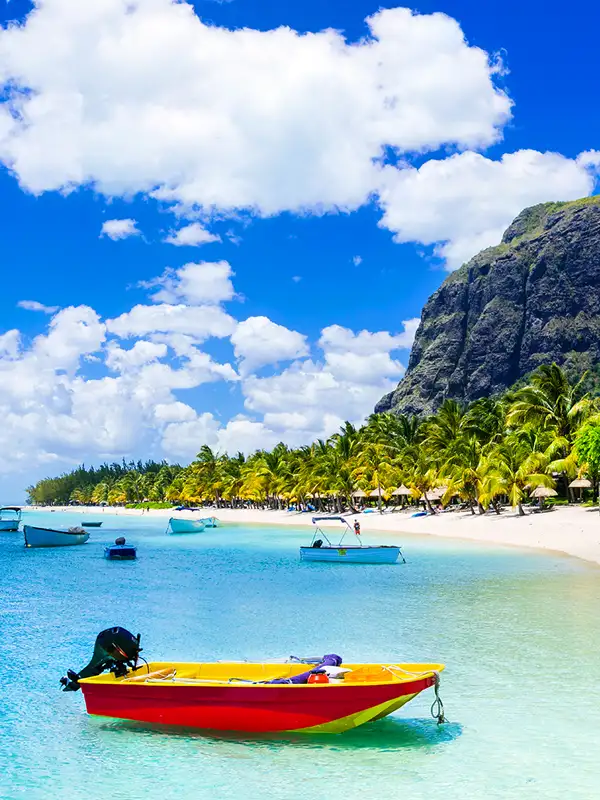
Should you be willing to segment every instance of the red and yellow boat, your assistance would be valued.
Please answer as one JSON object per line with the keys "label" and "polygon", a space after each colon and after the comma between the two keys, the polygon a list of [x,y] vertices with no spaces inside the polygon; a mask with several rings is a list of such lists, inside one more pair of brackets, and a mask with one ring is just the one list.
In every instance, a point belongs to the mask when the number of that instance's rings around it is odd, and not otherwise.
{"label": "red and yellow boat", "polygon": [[[253,733],[297,732],[310,733],[340,733],[391,714],[428,688],[433,687],[436,695],[434,716],[443,722],[443,710],[437,691],[443,664],[431,663],[385,664],[344,664],[343,668],[315,666],[306,673],[307,663],[206,663],[152,662],[138,665],[137,652],[134,661],[126,660],[128,642],[121,638],[122,647],[107,643],[106,635],[112,631],[130,634],[119,627],[99,634],[93,661],[78,674],[71,672],[62,682],[66,690],[82,689],[88,713],[92,715],[205,730]],[[98,643],[101,636],[105,637],[101,648]]]}

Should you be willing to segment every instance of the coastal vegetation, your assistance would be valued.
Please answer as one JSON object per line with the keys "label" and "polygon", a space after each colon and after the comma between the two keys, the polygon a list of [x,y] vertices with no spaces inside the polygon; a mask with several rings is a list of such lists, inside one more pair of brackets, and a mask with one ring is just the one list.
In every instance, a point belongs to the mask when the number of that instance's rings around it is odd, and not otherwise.
{"label": "coastal vegetation", "polygon": [[218,453],[203,444],[195,460],[186,467],[150,461],[106,465],[96,468],[81,467],[60,477],[41,480],[28,490],[31,504],[140,504],[147,505],[212,503],[221,506],[240,507],[251,504],[282,509],[293,504],[340,511],[366,501],[381,506],[421,499],[430,511],[433,503],[461,502],[475,513],[491,508],[499,511],[501,502],[508,502],[523,514],[523,503],[540,486],[570,500],[569,483],[576,479],[588,480],[595,497],[600,474],[600,399],[586,392],[586,374],[572,381],[563,369],[554,364],[539,367],[524,384],[499,397],[478,399],[466,406],[451,398],[444,401],[436,413],[424,418],[387,413],[373,414],[360,429],[347,422],[329,438],[295,449],[280,443],[270,451],[260,450],[250,455]]}

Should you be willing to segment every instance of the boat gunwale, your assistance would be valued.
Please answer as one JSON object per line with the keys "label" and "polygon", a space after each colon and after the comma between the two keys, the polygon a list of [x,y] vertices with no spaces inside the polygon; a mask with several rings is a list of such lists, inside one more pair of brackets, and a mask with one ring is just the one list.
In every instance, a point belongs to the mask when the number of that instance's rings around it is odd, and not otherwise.
{"label": "boat gunwale", "polygon": [[[346,664],[347,669],[378,666],[392,668],[427,667],[427,669],[412,673],[407,669],[407,677],[401,677],[390,671],[392,679],[380,681],[357,681],[345,680],[338,682],[304,684],[252,682],[242,679],[232,682],[228,678],[171,680],[167,679],[133,680],[127,679],[132,677],[141,678],[143,674],[133,676],[131,672],[123,678],[115,678],[111,673],[83,678],[78,682],[84,686],[119,686],[130,687],[137,686],[159,688],[170,688],[175,687],[200,689],[205,688],[238,689],[288,689],[337,688],[380,687],[396,685],[408,685],[425,680],[432,679],[446,668],[442,663],[400,664],[357,664]],[[214,662],[150,662],[138,668],[133,672],[148,668],[155,671],[168,668],[204,666],[214,666]],[[265,667],[285,667],[285,664],[274,662],[264,662]],[[237,666],[242,666],[238,661]]]}
{"label": "boat gunwale", "polygon": [[57,534],[61,534],[75,536],[82,536],[86,534],[86,531],[75,531],[61,530],[28,525],[24,525],[24,530],[33,530],[49,532]]}

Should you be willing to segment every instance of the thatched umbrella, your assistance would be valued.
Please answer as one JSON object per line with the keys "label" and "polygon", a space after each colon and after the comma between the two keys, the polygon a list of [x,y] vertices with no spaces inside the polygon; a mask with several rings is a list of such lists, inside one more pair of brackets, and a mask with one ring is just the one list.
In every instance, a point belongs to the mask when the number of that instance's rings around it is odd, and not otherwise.
{"label": "thatched umbrella", "polygon": [[430,500],[437,500],[441,499],[447,490],[447,487],[437,487],[424,494],[421,499],[425,499],[426,497]]}
{"label": "thatched umbrella", "polygon": [[532,491],[531,496],[535,498],[539,498],[540,502],[540,507],[542,507],[545,499],[549,497],[553,497],[558,495],[557,491],[552,488],[542,486],[538,486]]}
{"label": "thatched umbrella", "polygon": [[367,495],[364,491],[359,489],[359,490],[354,491],[351,496],[354,498],[365,498],[368,496]]}
{"label": "thatched umbrella", "polygon": [[420,499],[423,500],[427,500],[431,501],[440,499],[440,495],[434,490],[432,490],[432,491],[422,494]]}
{"label": "thatched umbrella", "polygon": [[[380,496],[380,490],[376,489],[375,489],[371,491],[368,496],[372,498],[377,498]],[[383,494],[383,492],[381,492],[382,496]]]}
{"label": "thatched umbrella", "polygon": [[581,489],[588,488],[592,488],[592,482],[587,479],[575,479],[569,484],[569,488],[577,488]]}
{"label": "thatched umbrella", "polygon": [[540,486],[533,490],[531,494],[532,497],[544,499],[545,498],[557,496],[558,494],[556,490],[548,487]]}
{"label": "thatched umbrella", "polygon": [[579,478],[572,481],[569,485],[569,489],[579,489],[579,498],[581,501],[582,497],[583,489],[593,488],[592,482],[587,479]]}
{"label": "thatched umbrella", "polygon": [[403,484],[392,492],[392,496],[397,497],[402,497],[401,504],[404,509],[406,502],[406,498],[412,495],[412,491],[407,487]]}

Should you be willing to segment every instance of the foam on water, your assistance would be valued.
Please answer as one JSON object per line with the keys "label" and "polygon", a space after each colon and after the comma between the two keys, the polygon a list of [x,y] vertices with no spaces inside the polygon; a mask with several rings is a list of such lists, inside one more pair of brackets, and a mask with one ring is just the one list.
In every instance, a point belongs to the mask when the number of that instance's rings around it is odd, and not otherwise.
{"label": "foam on water", "polygon": [[[402,537],[408,564],[393,566],[300,563],[297,548],[311,537],[306,530],[232,526],[193,535],[166,537],[164,519],[104,515],[104,524],[83,547],[26,551],[21,534],[0,534],[0,798],[29,798],[187,800],[208,798],[287,799],[311,797],[446,798],[590,798],[598,795],[600,764],[597,754],[600,571],[586,563],[553,555],[417,537]],[[86,716],[81,695],[60,693],[58,681],[68,667],[79,669],[88,661],[97,632],[117,623],[142,634],[143,654],[155,660],[267,659],[338,651],[347,661],[444,661],[448,666],[441,683],[449,724],[440,728],[428,715],[433,693],[427,692],[394,716],[338,737],[242,737],[159,730]],[[139,548],[137,562],[104,561],[103,546],[122,533]],[[27,513],[26,521],[60,527],[80,522],[78,515]],[[391,544],[396,537],[382,535],[376,541]]]}

